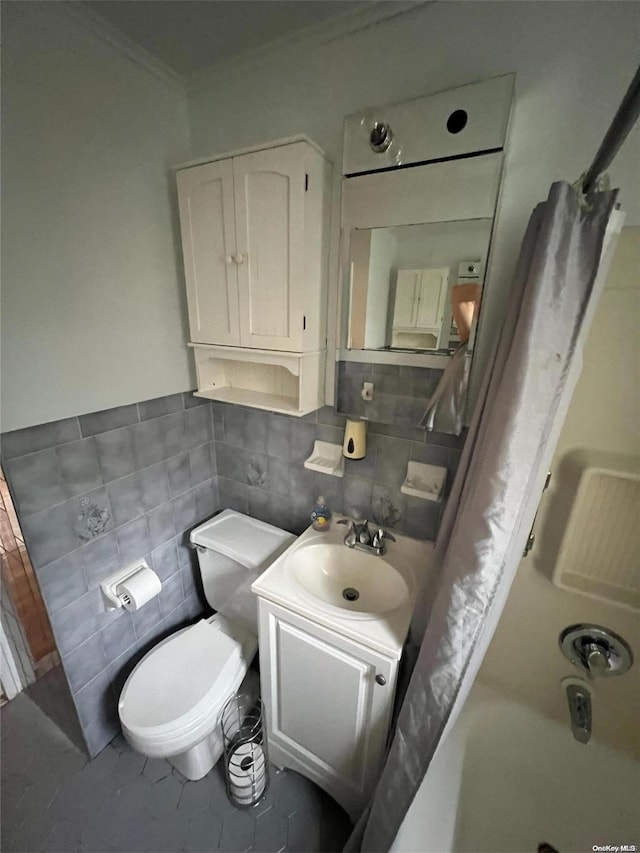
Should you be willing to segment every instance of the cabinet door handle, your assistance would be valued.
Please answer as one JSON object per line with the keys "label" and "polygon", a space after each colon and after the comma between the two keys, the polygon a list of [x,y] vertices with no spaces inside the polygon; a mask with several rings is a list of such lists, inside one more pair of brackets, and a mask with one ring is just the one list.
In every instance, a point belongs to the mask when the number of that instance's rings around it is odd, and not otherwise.
{"label": "cabinet door handle", "polygon": [[386,683],[386,678],[381,674],[379,674],[375,676],[375,680],[378,685],[384,686]]}
{"label": "cabinet door handle", "polygon": [[241,254],[236,254],[234,259],[236,263],[236,264],[240,264],[244,263],[245,259],[245,255]]}
{"label": "cabinet door handle", "polygon": [[226,265],[230,265],[232,264],[234,260],[232,255],[226,255],[224,259],[224,261]]}

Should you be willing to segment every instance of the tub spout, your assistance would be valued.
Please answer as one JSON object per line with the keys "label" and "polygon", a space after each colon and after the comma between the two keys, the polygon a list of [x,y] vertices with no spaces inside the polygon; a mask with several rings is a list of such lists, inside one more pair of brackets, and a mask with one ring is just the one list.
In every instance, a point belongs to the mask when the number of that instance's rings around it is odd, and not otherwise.
{"label": "tub spout", "polygon": [[572,731],[574,738],[578,741],[585,744],[589,742],[591,736],[592,724],[592,710],[591,695],[587,685],[577,680],[572,679],[570,683],[566,685],[566,689],[569,708]]}

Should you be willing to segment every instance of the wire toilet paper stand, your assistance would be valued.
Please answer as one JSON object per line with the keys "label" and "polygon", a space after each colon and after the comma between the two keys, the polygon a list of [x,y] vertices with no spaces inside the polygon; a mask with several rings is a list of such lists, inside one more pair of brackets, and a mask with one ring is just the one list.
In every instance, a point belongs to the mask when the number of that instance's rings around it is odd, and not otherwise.
{"label": "wire toilet paper stand", "polygon": [[255,805],[266,792],[268,785],[268,758],[263,705],[259,698],[245,694],[237,694],[230,698],[222,712],[221,724],[224,742],[226,787],[229,798],[237,807],[249,807]]}

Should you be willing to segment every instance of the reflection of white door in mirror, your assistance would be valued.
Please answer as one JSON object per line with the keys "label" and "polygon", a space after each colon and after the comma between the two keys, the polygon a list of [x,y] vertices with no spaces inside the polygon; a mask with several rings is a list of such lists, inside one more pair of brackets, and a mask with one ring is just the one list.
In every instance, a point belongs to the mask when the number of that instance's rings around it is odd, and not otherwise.
{"label": "reflection of white door in mirror", "polygon": [[398,269],[392,333],[392,346],[399,347],[405,346],[420,349],[434,349],[446,345],[442,331],[443,320],[448,290],[449,267],[434,269]]}

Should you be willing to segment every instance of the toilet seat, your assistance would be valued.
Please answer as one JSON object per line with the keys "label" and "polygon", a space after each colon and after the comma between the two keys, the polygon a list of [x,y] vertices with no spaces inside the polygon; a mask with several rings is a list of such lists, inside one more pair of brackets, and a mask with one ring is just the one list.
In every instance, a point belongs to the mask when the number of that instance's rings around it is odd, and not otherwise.
{"label": "toilet seat", "polygon": [[214,617],[171,635],[148,652],[130,674],[121,693],[118,709],[125,736],[134,748],[152,757],[167,757],[187,750],[213,730],[225,702],[240,685],[255,652],[257,641],[245,630],[220,617]]}

